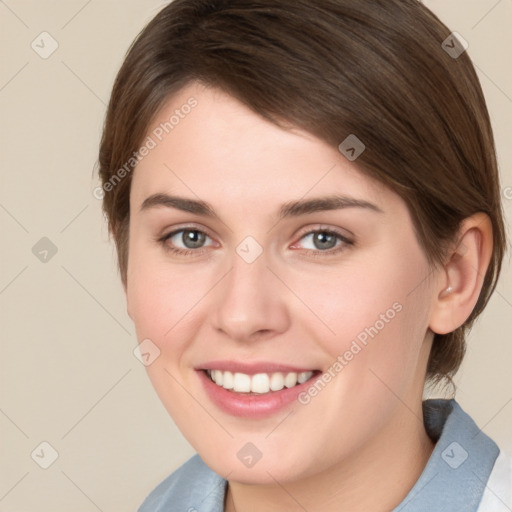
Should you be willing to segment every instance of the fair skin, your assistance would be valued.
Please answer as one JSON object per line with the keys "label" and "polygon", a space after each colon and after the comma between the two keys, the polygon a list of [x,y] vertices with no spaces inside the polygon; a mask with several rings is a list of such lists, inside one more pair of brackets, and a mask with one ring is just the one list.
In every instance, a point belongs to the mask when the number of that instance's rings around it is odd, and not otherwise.
{"label": "fair skin", "polygon": [[[481,213],[467,219],[461,228],[459,243],[446,264],[432,271],[414,234],[412,220],[401,197],[365,175],[336,149],[302,130],[284,130],[268,122],[222,91],[210,89],[193,82],[168,101],[150,126],[148,134],[193,95],[199,104],[136,166],[131,184],[127,308],[140,340],[150,338],[161,354],[146,370],[160,398],[181,431],[209,467],[229,481],[224,508],[227,512],[307,511],[387,511],[398,505],[417,481],[434,447],[424,428],[421,407],[426,367],[434,332],[448,333],[463,323],[475,306],[491,254],[492,234],[489,219]],[[327,371],[339,355],[346,352],[357,335],[377,321],[396,302],[402,308],[307,406],[296,402],[274,415],[257,420],[239,417],[219,409],[204,391],[195,368],[208,360],[272,361]],[[313,212],[278,219],[279,208],[287,202],[323,197],[342,194],[375,204],[381,211],[357,207]],[[144,199],[158,193],[208,202],[217,216],[209,217],[162,205],[141,210]],[[185,227],[206,234],[200,248],[186,246],[181,232],[163,243],[156,240]],[[235,250],[247,236],[252,236],[264,252],[249,264]],[[259,462],[250,468],[241,463],[236,453],[249,441],[263,454]],[[334,230],[353,242],[352,246],[335,237],[334,249],[321,246],[312,231]],[[187,254],[174,254],[164,247],[191,251]],[[441,292],[451,284],[453,292],[446,296]]]}

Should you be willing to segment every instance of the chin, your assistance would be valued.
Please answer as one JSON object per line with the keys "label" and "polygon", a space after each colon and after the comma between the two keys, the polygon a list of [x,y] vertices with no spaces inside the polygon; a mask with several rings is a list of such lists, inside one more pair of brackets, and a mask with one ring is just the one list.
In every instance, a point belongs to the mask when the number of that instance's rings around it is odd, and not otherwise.
{"label": "chin", "polygon": [[207,456],[199,452],[199,454],[207,466],[222,477],[234,482],[245,484],[262,485],[275,485],[276,481],[283,483],[301,478],[300,468],[295,465],[290,465],[284,460],[274,457],[265,459],[264,456],[250,467],[246,467],[236,456],[220,460],[215,455]]}

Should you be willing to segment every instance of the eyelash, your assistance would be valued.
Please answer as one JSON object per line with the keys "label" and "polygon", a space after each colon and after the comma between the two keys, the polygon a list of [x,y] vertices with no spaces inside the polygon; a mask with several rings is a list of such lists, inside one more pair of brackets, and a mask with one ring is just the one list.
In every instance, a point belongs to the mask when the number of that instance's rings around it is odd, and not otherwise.
{"label": "eyelash", "polygon": [[[342,244],[334,248],[327,250],[317,250],[305,249],[313,258],[334,256],[344,251],[349,247],[354,245],[354,242],[339,232],[334,229],[330,228],[328,229],[318,229],[305,232],[300,236],[299,240],[301,240],[307,236],[313,234],[321,233],[329,235],[333,235],[343,242]],[[186,231],[198,232],[205,235],[210,238],[212,238],[206,232],[191,226],[192,227],[184,227],[173,231],[155,240],[162,245],[167,252],[181,256],[199,256],[205,252],[206,248],[192,249],[181,249],[170,246],[167,242],[168,240],[177,234]]]}

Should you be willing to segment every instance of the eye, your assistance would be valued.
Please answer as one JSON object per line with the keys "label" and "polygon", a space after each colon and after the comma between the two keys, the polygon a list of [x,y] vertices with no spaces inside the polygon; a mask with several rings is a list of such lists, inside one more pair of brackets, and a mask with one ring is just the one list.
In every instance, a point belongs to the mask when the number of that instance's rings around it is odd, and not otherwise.
{"label": "eye", "polygon": [[[201,255],[208,246],[214,246],[215,242],[205,245],[207,241],[214,242],[208,234],[201,230],[190,227],[172,231],[156,240],[162,244],[165,250],[178,255]],[[336,254],[344,250],[355,243],[334,229],[330,228],[328,229],[320,229],[307,232],[300,237],[302,247],[298,247],[296,243],[290,247],[294,249],[298,248],[303,249],[314,256],[326,256]]]}
{"label": "eye", "polygon": [[198,229],[192,228],[186,228],[177,230],[165,235],[157,240],[163,245],[165,249],[176,254],[187,255],[193,253],[201,253],[205,243],[208,239],[212,240],[206,233]]}
{"label": "eye", "polygon": [[[339,252],[354,244],[354,242],[335,230],[331,229],[320,229],[308,232],[299,239],[303,241],[300,248],[310,251],[315,255],[337,254]],[[292,248],[297,248],[297,244],[293,244]]]}

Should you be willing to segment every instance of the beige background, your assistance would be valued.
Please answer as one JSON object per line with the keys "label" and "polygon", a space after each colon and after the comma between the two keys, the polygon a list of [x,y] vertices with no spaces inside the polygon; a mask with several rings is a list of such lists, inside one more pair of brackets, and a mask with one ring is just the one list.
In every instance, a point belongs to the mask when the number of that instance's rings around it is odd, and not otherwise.
{"label": "beige background", "polygon": [[[100,202],[91,195],[98,182],[93,172],[105,108],[116,71],[132,39],[163,5],[162,1],[108,0],[7,0],[0,3],[2,65],[0,70],[1,156],[0,217],[2,236],[0,283],[1,333],[0,400],[0,512],[134,511],[151,489],[194,453],[165,412],[149,382],[144,368],[132,354],[137,339],[126,312],[123,293],[115,268],[115,256],[100,209]],[[509,235],[512,212],[512,158],[510,135],[512,116],[512,74],[510,69],[512,42],[512,0],[432,0],[424,2],[466,39],[484,88],[495,129]],[[487,434],[512,453],[512,381],[511,377],[512,279],[509,252],[498,291],[471,334],[467,359],[458,377],[458,400]],[[45,263],[36,258],[31,249],[43,237],[50,238],[58,252]],[[37,37],[45,30],[58,42],[58,49],[45,60],[30,47],[33,40],[40,51],[51,49],[49,36]],[[47,470],[35,463],[50,462],[50,449],[38,446],[46,440],[60,455]],[[40,37],[46,37],[43,50]]]}

